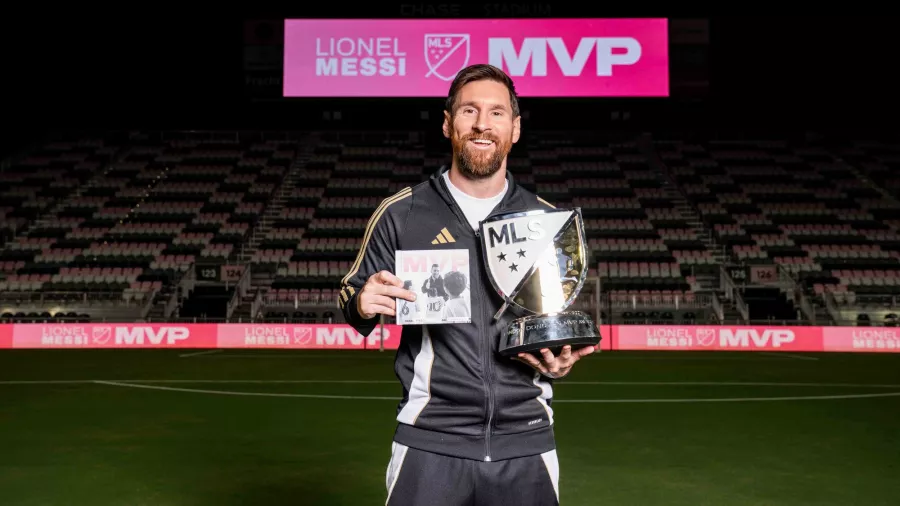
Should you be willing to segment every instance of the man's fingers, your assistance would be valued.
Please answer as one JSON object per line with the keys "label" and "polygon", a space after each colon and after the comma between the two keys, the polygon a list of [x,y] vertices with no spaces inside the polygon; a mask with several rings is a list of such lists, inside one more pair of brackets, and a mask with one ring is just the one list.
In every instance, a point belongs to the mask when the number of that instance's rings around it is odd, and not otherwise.
{"label": "man's fingers", "polygon": [[547,368],[536,358],[529,353],[520,353],[517,359],[536,369],[545,374],[549,374]]}
{"label": "man's fingers", "polygon": [[383,314],[393,316],[396,314],[396,301],[392,298],[381,295],[363,292],[360,297],[360,313],[369,318],[376,314]]}
{"label": "man's fingers", "polygon": [[416,300],[416,294],[411,291],[403,289],[402,286],[380,285],[376,285],[373,289],[374,293],[384,296],[395,298],[401,298],[412,302]]}
{"label": "man's fingers", "polygon": [[376,303],[370,303],[364,303],[360,311],[364,317],[370,318],[378,314],[382,314],[390,316],[395,316],[396,312],[394,307]]}
{"label": "man's fingers", "polygon": [[560,378],[567,375],[577,361],[582,357],[590,354],[595,351],[595,347],[591,346],[580,349],[576,351],[572,351],[571,345],[563,346],[559,356],[554,356],[551,350],[545,348],[540,350],[540,356],[542,360],[528,353],[520,353],[515,359],[529,365],[543,374],[552,378]]}
{"label": "man's fingers", "polygon": [[373,313],[378,314],[383,314],[387,316],[395,316],[397,312],[393,308],[382,305],[372,305]]}
{"label": "man's fingers", "polygon": [[403,284],[402,280],[391,272],[384,270],[378,272],[375,276],[377,281],[382,284],[396,286],[402,288]]}
{"label": "man's fingers", "polygon": [[550,350],[545,348],[540,351],[542,355],[545,363],[547,364],[551,370],[556,362],[556,358]]}
{"label": "man's fingers", "polygon": [[574,352],[574,358],[579,359],[583,357],[591,354],[595,352],[595,347],[593,346],[590,346],[583,348]]}
{"label": "man's fingers", "polygon": [[367,297],[366,302],[378,306],[383,306],[393,310],[396,309],[396,301],[394,298],[382,295],[373,294],[371,297]]}
{"label": "man's fingers", "polygon": [[414,292],[403,289],[403,282],[396,276],[388,271],[379,271],[371,277],[369,281],[364,287],[364,291],[377,296],[384,296],[394,298],[401,298],[412,302],[416,300],[416,296]]}
{"label": "man's fingers", "polygon": [[518,358],[525,363],[534,367],[539,367],[542,365],[540,361],[538,361],[535,357],[528,353],[518,353]]}

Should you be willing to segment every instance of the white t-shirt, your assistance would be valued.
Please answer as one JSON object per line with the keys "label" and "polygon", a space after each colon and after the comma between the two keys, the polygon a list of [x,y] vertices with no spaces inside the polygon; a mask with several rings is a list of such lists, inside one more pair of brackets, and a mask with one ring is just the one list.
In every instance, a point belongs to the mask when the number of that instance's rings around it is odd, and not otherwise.
{"label": "white t-shirt", "polygon": [[419,317],[419,311],[420,311],[418,302],[410,302],[403,299],[399,300],[400,306],[400,313],[405,320],[413,321]]}
{"label": "white t-shirt", "polygon": [[479,222],[488,216],[490,213],[503,198],[508,189],[508,180],[504,182],[504,187],[502,191],[495,196],[487,198],[476,198],[465,193],[453,185],[449,178],[449,170],[442,174],[451,194],[463,212],[473,230],[477,230]]}
{"label": "white t-shirt", "polygon": [[444,316],[447,318],[467,318],[471,317],[469,307],[466,300],[462,298],[451,298],[446,303]]}

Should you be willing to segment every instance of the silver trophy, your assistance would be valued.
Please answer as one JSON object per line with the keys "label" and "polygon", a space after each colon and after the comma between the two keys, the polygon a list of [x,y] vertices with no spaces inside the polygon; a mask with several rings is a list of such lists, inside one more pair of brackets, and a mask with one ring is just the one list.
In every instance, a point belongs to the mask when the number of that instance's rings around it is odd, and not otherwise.
{"label": "silver trophy", "polygon": [[598,327],[590,316],[580,311],[565,311],[575,301],[588,275],[588,251],[581,208],[569,209],[539,210],[494,216],[480,223],[485,265],[493,287],[505,301],[494,318],[498,320],[507,309],[517,316],[508,326],[506,334],[502,336],[499,351],[506,356],[513,356],[521,352],[538,353],[540,349],[549,348],[557,355],[564,345],[571,345],[573,350],[599,344],[601,337]]}

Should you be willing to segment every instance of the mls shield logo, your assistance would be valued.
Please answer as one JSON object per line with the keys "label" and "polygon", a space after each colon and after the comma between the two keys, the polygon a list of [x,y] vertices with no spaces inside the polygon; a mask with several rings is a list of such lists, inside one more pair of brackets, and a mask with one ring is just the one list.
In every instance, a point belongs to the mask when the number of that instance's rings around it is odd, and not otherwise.
{"label": "mls shield logo", "polygon": [[456,74],[468,65],[470,54],[470,34],[425,34],[424,39],[425,60],[429,70],[425,77],[435,76],[445,81],[450,81],[455,78]]}
{"label": "mls shield logo", "polygon": [[97,326],[92,329],[92,333],[93,343],[97,345],[106,345],[109,341],[112,335],[112,331],[111,327],[107,326]]}
{"label": "mls shield logo", "polygon": [[587,270],[587,248],[580,209],[559,209],[550,211],[541,210],[495,216],[481,223],[484,258],[490,279],[497,291],[506,301],[533,313],[541,314],[563,311],[574,301],[586,278]]}
{"label": "mls shield logo", "polygon": [[312,337],[312,329],[308,327],[296,327],[293,331],[295,345],[305,345],[309,343]]}
{"label": "mls shield logo", "polygon": [[715,340],[717,336],[717,331],[714,329],[697,329],[696,336],[699,344],[703,346],[711,346],[715,344]]}

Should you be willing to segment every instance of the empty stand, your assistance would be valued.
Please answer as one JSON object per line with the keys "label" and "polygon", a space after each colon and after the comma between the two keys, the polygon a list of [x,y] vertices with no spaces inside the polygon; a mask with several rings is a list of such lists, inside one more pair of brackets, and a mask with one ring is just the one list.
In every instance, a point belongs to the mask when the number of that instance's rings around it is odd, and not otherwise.
{"label": "empty stand", "polygon": [[[341,320],[336,301],[340,281],[355,260],[370,215],[385,197],[421,182],[448,159],[449,144],[438,132],[401,131],[296,134],[142,132],[49,142],[3,165],[0,214],[0,318],[20,321],[203,318],[305,322]],[[606,322],[635,323],[747,322],[896,324],[900,283],[900,180],[891,173],[900,159],[900,151],[887,143],[857,142],[821,146],[791,141],[652,140],[647,136],[612,138],[591,133],[528,132],[511,154],[508,165],[518,182],[556,206],[582,208],[591,257],[590,280],[576,307],[592,311]],[[752,266],[771,266],[763,275],[750,274]]]}
{"label": "empty stand", "polygon": [[373,212],[383,199],[405,187],[417,184],[426,177],[425,153],[423,144],[415,133],[343,133],[310,138],[283,189],[284,194],[273,207],[279,211],[263,228],[265,235],[258,243],[251,259],[258,273],[268,273],[268,278],[258,275],[253,279],[261,289],[265,310],[263,316],[273,321],[335,320],[340,279],[348,272],[361,246],[366,225]]}
{"label": "empty stand", "polygon": [[650,163],[645,149],[633,138],[611,143],[589,135],[560,135],[544,132],[528,136],[526,149],[509,164],[518,178],[534,183],[532,187],[541,197],[559,207],[581,207],[592,261],[591,278],[599,276],[601,291],[600,306],[604,319],[625,322],[676,322],[695,321],[711,308],[710,296],[694,292],[698,289],[694,273],[703,266],[715,266],[715,257],[690,219],[677,205],[677,195],[664,186],[656,170]]}
{"label": "empty stand", "polygon": [[[894,296],[894,286],[884,282],[900,268],[897,245],[892,242],[895,230],[890,222],[900,211],[900,205],[847,162],[825,147],[785,141],[760,142],[728,141],[689,142],[685,141],[657,142],[657,149],[671,173],[713,232],[717,241],[725,246],[732,262],[743,264],[774,264],[802,287],[816,320],[829,319],[844,322],[856,319],[856,310],[845,306],[845,301],[861,299],[878,304],[890,304]],[[780,289],[743,291],[755,319],[761,317],[782,319],[803,309],[795,304],[798,300],[783,285]],[[876,272],[881,274],[876,286]]]}
{"label": "empty stand", "polygon": [[[529,134],[528,140],[515,147],[508,164],[519,182],[555,205],[582,207],[592,257],[591,278],[601,277],[603,290],[609,294],[604,307],[616,318],[694,321],[711,309],[710,295],[694,293],[693,271],[704,266],[717,270],[716,259],[696,229],[679,209],[636,142],[604,143],[592,138],[577,139],[574,135]],[[315,138],[279,206],[279,213],[268,226],[252,257],[255,271],[270,273],[271,284],[260,275],[253,277],[264,292],[265,317],[274,320],[304,320],[322,315],[326,306],[333,311],[339,280],[347,272],[359,249],[367,221],[382,200],[402,188],[420,183],[449,158],[447,139],[408,132],[382,134],[365,132],[325,135]],[[584,297],[596,311],[591,294]]]}
{"label": "empty stand", "polygon": [[235,137],[193,139],[159,135],[134,134],[113,147],[100,142],[54,143],[12,166],[3,176],[11,181],[14,210],[6,212],[6,225],[16,225],[17,234],[0,253],[0,265],[5,276],[0,285],[5,304],[35,310],[11,313],[40,316],[49,307],[57,308],[52,313],[69,314],[69,307],[98,319],[170,318],[176,308],[177,286],[198,261],[225,263],[237,260],[238,253],[294,157],[293,142],[241,142]]}

